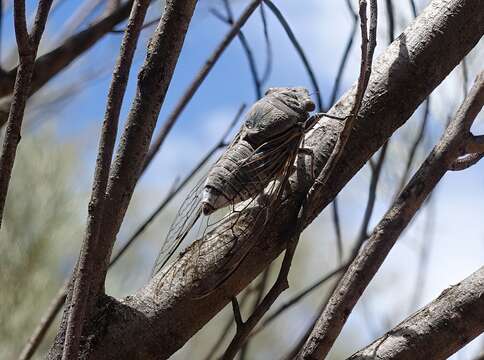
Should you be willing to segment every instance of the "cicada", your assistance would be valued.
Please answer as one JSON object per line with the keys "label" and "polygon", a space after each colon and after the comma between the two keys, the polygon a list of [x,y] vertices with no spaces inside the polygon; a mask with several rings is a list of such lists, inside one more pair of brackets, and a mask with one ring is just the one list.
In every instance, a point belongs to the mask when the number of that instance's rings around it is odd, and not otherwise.
{"label": "cicada", "polygon": [[[248,203],[262,193],[270,200],[262,222],[258,222],[257,229],[244,229],[244,231],[261,231],[261,224],[267,223],[280,202],[285,184],[294,167],[294,163],[303,142],[305,134],[314,124],[318,117],[308,115],[315,107],[307,90],[301,87],[292,88],[270,88],[261,99],[250,108],[239,131],[229,146],[208,172],[189,194],[182,204],[162,246],[152,274],[158,273],[162,269],[192,228],[201,228],[204,234],[210,227],[209,217],[218,210],[232,207],[231,212],[235,211],[235,205]],[[206,220],[204,225],[194,226],[201,218]]]}

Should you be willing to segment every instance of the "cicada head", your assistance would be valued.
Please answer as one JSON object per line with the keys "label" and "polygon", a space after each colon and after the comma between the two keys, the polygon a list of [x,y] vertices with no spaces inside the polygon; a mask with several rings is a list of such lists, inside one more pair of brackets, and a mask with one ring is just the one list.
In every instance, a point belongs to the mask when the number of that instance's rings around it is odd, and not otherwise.
{"label": "cicada head", "polygon": [[303,87],[294,87],[290,88],[270,88],[266,91],[265,96],[270,96],[275,97],[293,110],[297,112],[307,114],[315,109],[315,105],[311,98],[307,89]]}
{"label": "cicada head", "polygon": [[315,109],[315,104],[310,98],[308,90],[302,87],[295,87],[291,88],[271,88],[266,92],[264,97],[254,104],[247,115],[245,123],[245,133],[248,140],[257,143],[264,142],[273,137],[286,132],[292,128],[297,128],[297,125],[305,122],[309,115],[309,113]]}

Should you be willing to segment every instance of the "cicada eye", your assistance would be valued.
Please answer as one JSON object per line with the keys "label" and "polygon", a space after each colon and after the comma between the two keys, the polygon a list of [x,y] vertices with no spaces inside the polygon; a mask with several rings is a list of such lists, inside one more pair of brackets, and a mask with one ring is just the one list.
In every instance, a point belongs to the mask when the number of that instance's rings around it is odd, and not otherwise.
{"label": "cicada eye", "polygon": [[315,106],[314,102],[310,100],[305,100],[307,101],[304,101],[303,105],[305,110],[309,112],[310,112],[315,110]]}

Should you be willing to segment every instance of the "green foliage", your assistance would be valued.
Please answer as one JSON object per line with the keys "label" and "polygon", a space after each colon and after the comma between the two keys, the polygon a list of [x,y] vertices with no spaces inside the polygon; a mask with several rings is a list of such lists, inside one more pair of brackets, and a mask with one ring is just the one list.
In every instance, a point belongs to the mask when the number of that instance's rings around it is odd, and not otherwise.
{"label": "green foliage", "polygon": [[74,187],[74,175],[79,168],[74,145],[59,142],[55,132],[50,129],[42,129],[31,136],[27,135],[22,138],[17,156],[9,190],[4,219],[0,235],[0,337],[0,359],[15,358],[37,324],[41,316],[69,273],[78,247],[80,231],[85,218],[81,211],[79,195]]}

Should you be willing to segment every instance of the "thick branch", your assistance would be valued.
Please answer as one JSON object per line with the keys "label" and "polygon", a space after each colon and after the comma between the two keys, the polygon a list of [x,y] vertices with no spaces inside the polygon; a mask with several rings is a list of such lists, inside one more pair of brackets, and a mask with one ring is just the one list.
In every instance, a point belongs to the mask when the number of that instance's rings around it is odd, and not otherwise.
{"label": "thick branch", "polygon": [[76,358],[79,350],[80,339],[84,324],[88,320],[95,301],[96,292],[90,292],[93,274],[101,269],[97,269],[94,264],[105,206],[105,195],[117,133],[120,112],[126,88],[134,54],[140,33],[150,1],[146,0],[135,0],[133,5],[115,68],[114,68],[112,80],[108,95],[104,121],[101,134],[91,197],[89,204],[87,226],[84,240],[79,257],[77,270],[73,287],[66,333],[66,338],[63,353],[63,359],[69,359]]}
{"label": "thick branch", "polygon": [[431,192],[443,176],[447,172],[449,163],[459,156],[460,149],[465,142],[471,124],[484,104],[484,71],[477,79],[475,85],[450,124],[442,138],[385,215],[375,228],[363,249],[352,263],[339,283],[304,346],[298,355],[298,359],[323,359],[329,352],[333,344],[354,307],[364,291],[382,264],[403,231]]}
{"label": "thick branch", "polygon": [[359,351],[349,358],[350,360],[377,359],[385,360],[394,359],[446,359],[484,331],[484,267],[481,268],[458,284],[447,289],[435,300],[411,316],[367,347]]}
{"label": "thick branch", "polygon": [[[132,359],[154,359],[167,358],[178,349],[229,302],[232,297],[244,288],[280,254],[284,247],[302,201],[311,184],[296,176],[291,181],[294,191],[288,198],[276,219],[265,227],[258,238],[250,237],[240,237],[234,246],[230,239],[219,237],[211,241],[197,242],[182,255],[166,275],[163,271],[135,295],[118,302],[112,299],[105,299],[105,310],[99,317],[104,330],[91,334],[98,346],[92,349],[92,360],[107,355],[113,359],[123,356]],[[308,224],[322,210],[383,144],[410,116],[418,106],[476,44],[484,33],[484,4],[471,0],[454,1],[446,0],[433,0],[419,18],[375,61],[366,96],[345,150],[330,177],[314,202],[310,204]],[[313,150],[315,157],[315,170],[319,172],[332,150],[341,126],[339,122],[324,118],[306,141],[306,146]],[[218,288],[205,297],[197,297],[201,285],[207,287],[219,280],[228,256],[235,261],[243,259],[237,271]],[[191,277],[181,271],[186,260],[197,253],[199,245],[213,248],[209,256],[200,259],[197,276]],[[353,103],[354,88],[334,106],[331,112],[340,115],[347,115]],[[241,222],[250,220],[250,209],[241,216],[237,216]],[[150,101],[151,96],[144,101]]]}
{"label": "thick branch", "polygon": [[[125,129],[120,141],[115,161],[111,167],[109,180],[105,197],[103,220],[100,226],[101,230],[99,237],[103,239],[97,244],[93,268],[97,270],[92,275],[90,286],[90,298],[98,300],[96,305],[102,306],[104,283],[112,250],[118,232],[126,211],[144,161],[159,112],[172,77],[197,0],[187,1],[179,1],[171,0],[166,2],[163,16],[149,44],[145,63],[139,72],[136,95],[129,113]],[[58,359],[62,350],[62,340],[65,336],[66,321],[64,316],[56,341],[49,354],[51,359]],[[99,330],[95,319],[90,322],[90,329]],[[83,351],[94,351],[90,344],[85,344]]]}

